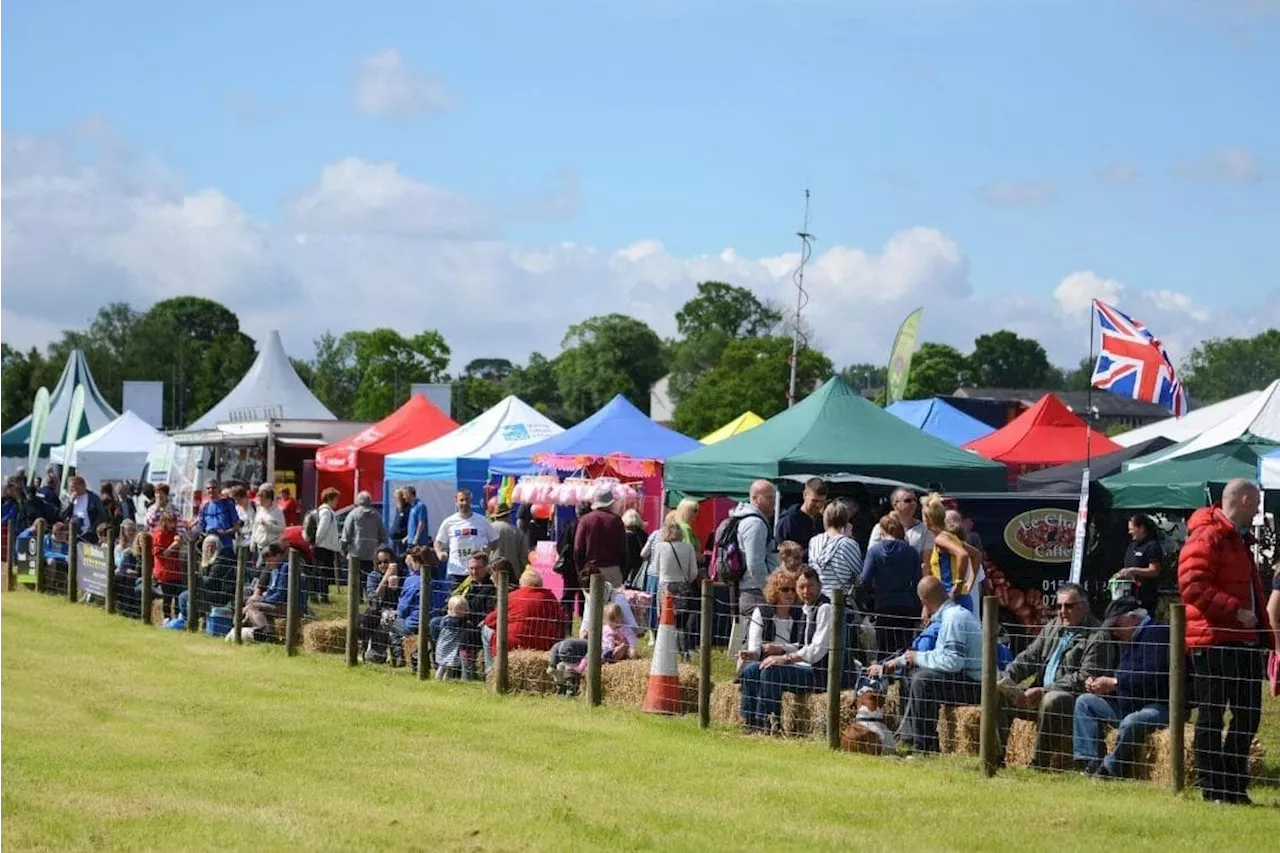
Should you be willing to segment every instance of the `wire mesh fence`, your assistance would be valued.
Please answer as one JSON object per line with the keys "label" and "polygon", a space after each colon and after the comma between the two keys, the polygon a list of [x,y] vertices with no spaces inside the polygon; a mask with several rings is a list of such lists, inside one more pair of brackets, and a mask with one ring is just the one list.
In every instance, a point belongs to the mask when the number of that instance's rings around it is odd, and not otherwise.
{"label": "wire mesh fence", "polygon": [[[1254,785],[1280,785],[1280,702],[1266,698],[1267,638],[1253,629],[1188,643],[1184,606],[1174,602],[1164,623],[1129,600],[1095,614],[1082,589],[1059,585],[1048,622],[1032,627],[987,596],[978,615],[944,596],[926,595],[922,607],[884,607],[821,588],[816,572],[776,570],[758,596],[721,584],[612,586],[599,573],[588,578],[583,597],[567,602],[545,587],[540,572],[474,557],[464,578],[444,578],[422,553],[398,557],[384,548],[368,563],[351,557],[341,565],[295,548],[229,549],[217,537],[182,538],[144,532],[100,544],[62,542],[63,531],[38,527],[13,549],[12,587],[100,603],[118,616],[235,641],[282,644],[289,653],[328,655],[351,666],[385,666],[420,679],[484,683],[490,689],[697,719],[702,726],[734,727],[749,735],[823,739],[832,747],[876,756],[918,752],[976,756],[987,773],[1009,768],[1153,782],[1177,790],[1196,785],[1206,799],[1243,803]],[[28,554],[32,583],[18,583]]]}

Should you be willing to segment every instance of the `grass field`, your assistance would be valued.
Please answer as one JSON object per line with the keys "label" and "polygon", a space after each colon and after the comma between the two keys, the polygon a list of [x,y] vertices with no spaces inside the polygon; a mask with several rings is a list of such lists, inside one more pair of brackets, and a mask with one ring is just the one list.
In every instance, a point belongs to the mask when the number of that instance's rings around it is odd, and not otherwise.
{"label": "grass field", "polygon": [[1121,848],[1271,850],[1280,834],[1280,809],[1220,809],[1143,784],[1110,784],[1012,771],[984,781],[968,759],[878,759],[829,752],[817,744],[748,739],[727,731],[700,732],[692,719],[666,719],[541,697],[495,697],[476,685],[425,683],[379,667],[347,672],[333,656],[285,657],[280,647],[236,647],[199,636],[164,632],[46,597],[21,593],[0,596],[3,730],[2,842],[6,849],[309,849],[573,850],[598,848],[704,850],[949,850]]}

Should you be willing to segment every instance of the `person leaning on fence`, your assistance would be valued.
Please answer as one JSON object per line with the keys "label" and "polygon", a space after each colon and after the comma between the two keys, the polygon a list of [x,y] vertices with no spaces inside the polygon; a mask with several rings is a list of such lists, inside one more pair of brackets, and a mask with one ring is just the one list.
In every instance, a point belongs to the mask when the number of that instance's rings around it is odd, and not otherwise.
{"label": "person leaning on fence", "polygon": [[142,550],[145,539],[137,532],[136,522],[127,519],[122,523],[120,539],[115,548],[115,571],[113,581],[116,588],[116,603],[118,611],[123,615],[134,619],[140,616]]}
{"label": "person leaning on fence", "polygon": [[[1251,552],[1252,538],[1250,526],[1259,506],[1260,494],[1255,483],[1235,478],[1224,488],[1221,508],[1198,509],[1188,521],[1188,537],[1179,555],[1178,584],[1186,610],[1186,640],[1193,676],[1193,702],[1199,707],[1194,741],[1198,780],[1204,799],[1232,804],[1249,804],[1247,758],[1261,719],[1264,656],[1275,640],[1266,607],[1265,590]],[[1232,717],[1223,735],[1224,713],[1229,706]]]}
{"label": "person leaning on fence", "polygon": [[373,570],[369,576],[365,594],[367,606],[360,618],[361,635],[364,645],[363,660],[368,663],[385,663],[387,659],[390,631],[395,621],[398,601],[406,571],[395,560],[392,550],[384,545],[376,551]]}
{"label": "person leaning on fence", "polygon": [[896,655],[910,648],[912,638],[918,628],[921,606],[917,591],[922,569],[919,553],[905,541],[905,530],[897,516],[890,512],[882,517],[878,525],[882,538],[869,546],[862,568],[860,582],[863,609],[874,613],[877,650],[882,655]]}
{"label": "person leaning on fence", "polygon": [[869,667],[868,676],[878,679],[882,674],[910,668],[903,692],[905,710],[898,735],[899,741],[923,752],[936,753],[940,750],[937,726],[938,711],[942,705],[977,705],[981,697],[982,655],[982,626],[973,614],[949,597],[937,577],[926,576],[919,582],[917,591],[924,610],[938,631],[934,648],[926,651],[909,650],[882,664]]}
{"label": "person leaning on fence", "polygon": [[693,546],[686,540],[681,524],[674,519],[664,523],[662,530],[662,541],[654,547],[650,562],[658,576],[660,598],[654,602],[654,609],[660,611],[666,594],[670,593],[674,599],[678,632],[678,645],[680,654],[689,655],[697,646],[700,600],[695,584],[699,575],[696,553]]}
{"label": "person leaning on fence", "polygon": [[[264,641],[275,637],[274,619],[285,617],[288,600],[288,566],[285,559],[286,549],[281,544],[271,543],[259,551],[262,565],[262,571],[256,583],[254,592],[244,604],[243,615],[255,641]],[[299,583],[295,596],[305,602],[305,583]]]}
{"label": "person leaning on fence", "polygon": [[833,615],[829,600],[822,593],[821,584],[816,571],[806,568],[796,578],[796,592],[801,605],[799,616],[801,624],[795,648],[764,656],[762,660],[747,661],[738,674],[741,693],[740,710],[746,732],[757,733],[769,731],[770,719],[780,719],[782,692],[788,691],[798,694],[821,692],[826,688],[828,654]]}
{"label": "person leaning on fence", "polygon": [[1014,716],[1034,720],[1037,725],[1037,735],[1031,767],[1035,769],[1049,769],[1054,755],[1069,755],[1069,741],[1076,697],[1084,692],[1085,682],[1089,677],[1111,675],[1115,666],[1115,646],[1092,613],[1083,587],[1074,583],[1063,583],[1056,590],[1057,616],[1046,624],[1034,641],[1011,662],[1002,675],[1000,685],[1003,698],[1000,720],[1000,741],[1005,741]]}
{"label": "person leaning on fence", "polygon": [[175,510],[171,506],[161,513],[152,538],[152,581],[159,588],[162,598],[162,618],[168,619],[177,617],[177,600],[185,589],[185,572],[182,562],[182,539],[179,527],[180,521]]}
{"label": "person leaning on fence", "polygon": [[[566,619],[562,606],[553,592],[544,588],[541,574],[533,569],[527,569],[521,574],[519,587],[511,592],[508,598],[507,630],[508,648],[512,650],[521,649],[548,651],[566,635]],[[496,655],[497,610],[484,617],[482,625],[482,639],[490,655]]]}
{"label": "person leaning on fence", "polygon": [[[1146,737],[1150,732],[1169,725],[1169,626],[1155,621],[1136,598],[1125,596],[1110,603],[1101,626],[1120,644],[1117,667],[1114,676],[1091,676],[1085,679],[1084,693],[1076,698],[1073,723],[1073,756],[1081,772],[1102,778],[1122,778],[1131,774]],[[1103,724],[1119,726],[1115,750],[1103,758]]]}

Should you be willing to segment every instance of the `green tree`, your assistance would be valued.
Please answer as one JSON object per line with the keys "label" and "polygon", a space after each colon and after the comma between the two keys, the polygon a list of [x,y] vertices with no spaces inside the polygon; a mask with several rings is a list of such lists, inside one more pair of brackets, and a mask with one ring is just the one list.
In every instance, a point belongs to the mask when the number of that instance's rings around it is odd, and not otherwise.
{"label": "green tree", "polygon": [[360,378],[356,368],[354,343],[346,336],[339,337],[327,331],[314,341],[315,355],[310,364],[311,380],[309,386],[317,398],[339,419],[348,420],[353,418],[356,391]]}
{"label": "green tree", "polygon": [[1280,376],[1280,330],[1270,329],[1251,338],[1224,338],[1208,340],[1193,349],[1182,369],[1181,377],[1188,392],[1198,405],[1216,402],[1253,390],[1262,388]]}
{"label": "green tree", "polygon": [[667,372],[663,341],[645,324],[621,313],[591,318],[570,328],[562,343],[564,350],[556,360],[554,371],[560,396],[570,420],[582,420],[600,408],[617,394],[622,394],[643,411],[648,412],[650,386]]}
{"label": "green tree", "polygon": [[344,334],[343,339],[350,342],[357,379],[351,415],[358,420],[376,421],[393,411],[409,399],[411,385],[415,383],[435,383],[445,379],[451,350],[442,336],[435,330],[422,332],[407,338],[393,329],[379,328],[371,331],[352,331]]}
{"label": "green tree", "polygon": [[853,388],[862,392],[884,389],[887,383],[887,367],[882,365],[875,365],[867,363],[857,363],[845,367],[838,374],[840,378]]}
{"label": "green tree", "polygon": [[469,361],[453,384],[452,395],[453,418],[461,424],[471,420],[498,403],[509,393],[506,382],[516,368],[510,360],[501,358],[480,358]]}
{"label": "green tree", "polygon": [[907,399],[921,399],[952,394],[956,389],[969,381],[969,365],[965,357],[955,348],[945,344],[924,341],[913,356],[904,394]]}
{"label": "green tree", "polygon": [[[674,427],[685,435],[703,436],[750,409],[765,419],[786,409],[790,369],[791,339],[783,337],[759,337],[730,340],[716,366],[702,378],[677,406],[674,413]],[[806,348],[800,351],[797,366],[797,397],[803,397],[832,375],[833,367],[829,359],[817,350]]]}
{"label": "green tree", "polygon": [[675,404],[704,376],[715,366],[729,341],[738,338],[750,338],[771,334],[782,320],[782,313],[747,289],[722,282],[708,281],[697,284],[697,296],[685,303],[675,316],[680,339],[670,342],[670,373],[668,390]]}
{"label": "green tree", "polygon": [[57,377],[56,371],[38,350],[33,347],[26,354],[5,344],[0,344],[0,373],[3,377],[3,393],[0,397],[0,429],[7,429],[30,414],[35,394],[42,385],[51,390]]}
{"label": "green tree", "polygon": [[1063,380],[1061,372],[1050,364],[1044,349],[1038,341],[1021,337],[1007,329],[979,336],[975,341],[974,349],[967,359],[972,384],[979,387],[1054,389],[1060,388]]}
{"label": "green tree", "polygon": [[504,382],[516,368],[510,360],[503,358],[481,358],[472,360],[464,367],[462,375],[465,377],[482,379],[493,382]]}
{"label": "green tree", "polygon": [[534,351],[525,365],[514,368],[505,383],[509,392],[530,405],[552,420],[562,424],[567,424],[571,422],[564,410],[555,373],[555,360],[548,359],[540,353]]}
{"label": "green tree", "polygon": [[1063,371],[1063,391],[1087,391],[1090,386],[1095,364],[1094,360],[1086,356],[1079,363],[1075,368]]}

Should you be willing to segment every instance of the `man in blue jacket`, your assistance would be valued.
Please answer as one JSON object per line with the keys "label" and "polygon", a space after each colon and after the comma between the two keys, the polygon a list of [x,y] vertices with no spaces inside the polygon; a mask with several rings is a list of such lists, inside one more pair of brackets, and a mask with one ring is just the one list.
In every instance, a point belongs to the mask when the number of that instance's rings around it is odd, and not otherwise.
{"label": "man in blue jacket", "polygon": [[401,589],[397,605],[397,617],[391,629],[389,647],[393,667],[402,667],[405,663],[403,644],[406,636],[417,635],[421,617],[424,579],[415,563],[411,561],[407,563],[410,573],[401,583]]}
{"label": "man in blue jacket", "polygon": [[[1119,662],[1114,676],[1095,676],[1085,680],[1085,693],[1076,698],[1073,725],[1073,753],[1078,766],[1087,774],[1105,778],[1119,778],[1130,774],[1135,758],[1150,732],[1169,724],[1169,627],[1155,621],[1134,597],[1121,597],[1108,606],[1102,626],[1120,645]],[[1103,758],[1104,728],[1107,724],[1119,726],[1115,751]]]}

